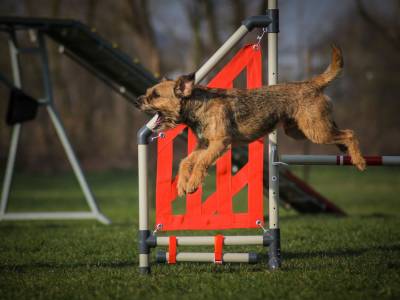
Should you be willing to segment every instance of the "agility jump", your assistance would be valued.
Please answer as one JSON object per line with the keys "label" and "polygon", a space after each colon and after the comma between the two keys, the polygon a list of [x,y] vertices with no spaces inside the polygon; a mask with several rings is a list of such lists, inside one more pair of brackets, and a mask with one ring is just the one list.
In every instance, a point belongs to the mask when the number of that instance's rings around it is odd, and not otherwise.
{"label": "agility jump", "polygon": [[[166,253],[162,252],[158,254],[158,260],[173,263],[180,261],[208,261],[217,263],[228,262],[257,262],[256,255],[249,253],[223,253],[223,245],[234,245],[255,244],[269,246],[269,267],[276,270],[280,265],[280,236],[278,218],[278,195],[274,192],[269,199],[270,212],[269,219],[269,230],[264,229],[263,234],[258,236],[239,236],[231,237],[219,235],[212,237],[157,237],[156,230],[179,229],[222,229],[243,227],[248,228],[263,227],[262,190],[262,173],[248,167],[247,175],[253,172],[259,175],[246,176],[241,181],[249,184],[249,193],[254,193],[249,200],[249,213],[236,216],[232,212],[232,197],[231,184],[235,177],[230,179],[230,150],[217,163],[217,191],[202,206],[201,201],[201,189],[187,197],[187,205],[189,216],[171,216],[171,202],[176,193],[168,196],[163,193],[157,199],[157,223],[155,232],[151,233],[149,222],[149,210],[147,192],[147,160],[149,139],[157,125],[158,115],[156,114],[148,123],[139,130],[138,135],[139,198],[139,270],[143,273],[150,273],[150,249],[155,246],[168,245],[170,250]],[[277,34],[279,30],[276,1],[270,1],[267,15],[251,17],[245,20],[239,28],[195,74],[195,83],[202,81],[210,72],[243,37],[254,28],[268,28],[268,62],[269,84],[275,84],[277,80]],[[259,140],[249,145],[249,164],[255,163],[262,169],[262,161],[263,149]],[[190,245],[214,245],[214,253],[177,253],[177,246]],[[247,69],[248,87],[261,86],[261,67],[258,63],[259,68],[253,68],[253,73]],[[230,77],[218,76],[211,83],[221,85],[224,78],[225,82],[222,87],[230,87],[234,78],[240,73],[240,69]],[[241,50],[239,55],[250,56],[254,53],[260,58],[260,51],[250,46]],[[168,173],[167,180],[159,180],[160,185],[163,181],[173,192],[176,181]],[[270,173],[270,190],[276,186],[278,169]],[[248,178],[253,178],[260,186],[252,188]],[[252,145],[259,148],[253,151],[260,156],[252,158]],[[193,141],[189,136],[189,152],[193,146]],[[233,60],[243,58],[236,56]],[[225,74],[223,69],[220,74]],[[167,186],[164,191],[169,191]],[[174,131],[183,130],[179,128]]]}
{"label": "agility jump", "polygon": [[[267,245],[278,240],[269,232],[262,230],[264,224],[263,215],[263,163],[264,147],[262,139],[248,145],[248,161],[235,175],[231,174],[232,162],[230,150],[217,160],[216,167],[216,191],[203,201],[201,187],[195,192],[186,196],[186,213],[175,215],[172,208],[173,203],[177,198],[177,185],[178,177],[172,173],[173,165],[173,140],[187,128],[183,124],[166,132],[164,137],[158,139],[156,206],[156,228],[153,234],[145,230],[140,230],[140,250],[144,252],[148,250],[148,246],[168,246],[168,252],[161,251],[157,253],[157,261],[171,264],[182,261],[205,261],[218,263],[227,262],[242,262],[253,263],[257,262],[257,253],[223,253],[223,247],[229,245]],[[227,88],[233,86],[233,81],[242,71],[246,70],[248,88],[261,87],[261,49],[254,49],[253,45],[248,45],[241,49],[236,55],[214,78],[207,86],[212,87],[223,87]],[[188,237],[174,236],[164,237],[156,235],[158,231],[179,230],[201,230],[232,229],[235,228],[258,228],[264,233],[257,236],[218,236]],[[248,191],[248,212],[233,213],[233,196],[247,185]],[[186,245],[215,245],[214,253],[203,253],[177,252],[178,247]],[[188,129],[187,140],[188,155],[192,152],[197,142],[196,138],[192,131]],[[143,228],[148,225],[143,217],[146,213],[143,204],[140,208],[139,222]],[[146,259],[146,253],[140,254],[142,260]],[[148,268],[141,267],[141,271],[147,272]],[[143,145],[139,145],[139,151],[143,151]],[[276,262],[271,260],[271,264]]]}

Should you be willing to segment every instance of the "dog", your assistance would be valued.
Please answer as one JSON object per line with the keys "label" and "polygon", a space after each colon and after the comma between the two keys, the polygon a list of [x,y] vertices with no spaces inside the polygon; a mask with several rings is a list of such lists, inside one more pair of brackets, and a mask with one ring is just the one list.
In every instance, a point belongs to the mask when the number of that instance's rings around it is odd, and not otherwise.
{"label": "dog", "polygon": [[204,181],[208,168],[226,151],[233,145],[249,143],[262,137],[273,131],[279,123],[283,124],[284,131],[289,136],[296,139],[307,139],[317,144],[336,144],[342,152],[348,151],[355,166],[360,170],[365,170],[366,163],[359,149],[359,143],[353,131],[348,129],[340,130],[333,119],[331,102],[328,96],[324,94],[324,89],[339,75],[343,68],[343,59],[341,49],[332,45],[332,57],[330,65],[324,72],[306,81],[285,83],[253,89],[226,89],[210,88],[195,84],[195,74],[184,75],[175,80],[164,79],[159,83],[147,90],[146,94],[137,98],[134,104],[142,111],[158,115],[156,131],[161,131],[172,128],[181,123],[186,124],[194,133],[198,140],[195,150],[187,157],[180,162],[177,188],[179,196],[195,192]]}

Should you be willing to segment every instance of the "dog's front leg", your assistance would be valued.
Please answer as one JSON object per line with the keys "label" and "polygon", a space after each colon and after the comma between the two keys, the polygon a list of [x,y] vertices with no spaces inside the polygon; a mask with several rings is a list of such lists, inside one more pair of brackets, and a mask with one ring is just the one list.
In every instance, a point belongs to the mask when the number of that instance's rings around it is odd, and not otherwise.
{"label": "dog's front leg", "polygon": [[225,140],[218,140],[214,141],[210,141],[208,148],[204,151],[199,154],[198,157],[186,186],[186,193],[194,193],[203,182],[206,175],[207,170],[209,166],[227,150],[229,143]]}
{"label": "dog's front leg", "polygon": [[201,149],[197,148],[187,157],[181,161],[179,167],[177,187],[178,195],[180,196],[184,196],[186,192],[186,186],[193,168],[200,154],[200,153],[205,151],[205,149]]}

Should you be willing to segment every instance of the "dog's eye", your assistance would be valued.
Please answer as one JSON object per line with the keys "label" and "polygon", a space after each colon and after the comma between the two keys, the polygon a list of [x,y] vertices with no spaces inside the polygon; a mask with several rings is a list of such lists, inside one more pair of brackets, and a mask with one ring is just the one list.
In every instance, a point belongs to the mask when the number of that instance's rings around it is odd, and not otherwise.
{"label": "dog's eye", "polygon": [[160,96],[156,90],[153,90],[151,96],[152,98],[156,98]]}

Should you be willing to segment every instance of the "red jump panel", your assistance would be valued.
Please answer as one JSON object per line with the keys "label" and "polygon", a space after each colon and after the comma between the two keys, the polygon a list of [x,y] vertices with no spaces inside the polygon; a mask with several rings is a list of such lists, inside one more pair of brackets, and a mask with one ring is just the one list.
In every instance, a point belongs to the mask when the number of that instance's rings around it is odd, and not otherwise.
{"label": "red jump panel", "polygon": [[[166,132],[166,138],[158,140],[157,177],[156,182],[156,224],[162,224],[162,230],[200,230],[205,229],[209,230],[241,228],[257,228],[256,221],[259,220],[263,221],[263,161],[264,145],[261,139],[248,145],[248,162],[233,176],[231,170],[231,150],[227,151],[216,163],[216,191],[202,202],[202,187],[194,193],[186,196],[186,212],[182,214],[173,214],[172,204],[177,198],[177,176],[173,179],[173,140],[187,127],[180,125],[175,128]],[[252,45],[247,45],[238,52],[235,56],[211,81],[208,85],[209,87],[232,88],[234,79],[246,68],[247,88],[256,88],[262,86],[262,64],[261,53],[259,49],[254,49]],[[243,213],[234,213],[232,200],[235,195],[247,185],[248,189],[248,211]],[[188,128],[188,155],[193,150],[196,144],[196,137]]]}

